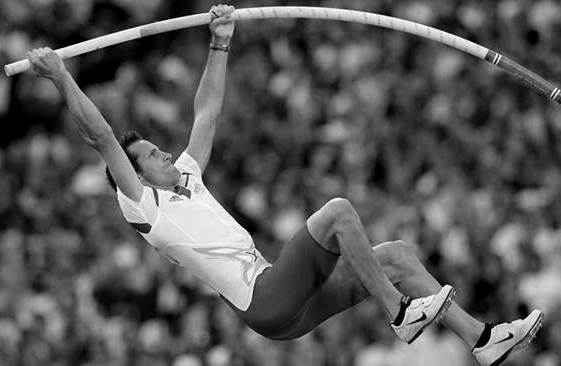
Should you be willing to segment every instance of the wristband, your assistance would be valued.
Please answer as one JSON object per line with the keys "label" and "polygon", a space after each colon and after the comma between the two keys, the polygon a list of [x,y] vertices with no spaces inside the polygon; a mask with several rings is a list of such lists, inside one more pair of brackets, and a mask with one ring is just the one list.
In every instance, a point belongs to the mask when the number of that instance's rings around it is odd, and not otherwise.
{"label": "wristband", "polygon": [[230,45],[228,44],[222,44],[210,43],[210,49],[220,51],[227,52],[225,53],[229,52],[230,48]]}

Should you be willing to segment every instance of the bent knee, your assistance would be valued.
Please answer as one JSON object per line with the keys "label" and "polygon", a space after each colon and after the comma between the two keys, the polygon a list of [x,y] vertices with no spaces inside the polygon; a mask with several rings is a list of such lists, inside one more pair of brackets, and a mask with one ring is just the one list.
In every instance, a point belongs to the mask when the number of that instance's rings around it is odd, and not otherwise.
{"label": "bent knee", "polygon": [[308,218],[307,225],[310,233],[314,239],[320,243],[325,243],[344,227],[351,225],[359,225],[360,221],[358,215],[349,200],[342,198],[334,198],[325,203],[321,208]]}
{"label": "bent knee", "polygon": [[327,208],[331,217],[332,226],[334,227],[335,231],[338,231],[349,226],[355,226],[360,225],[360,219],[354,207],[348,199],[342,198],[334,198],[327,203]]}
{"label": "bent knee", "polygon": [[323,207],[328,210],[332,215],[335,215],[335,217],[343,215],[348,215],[356,212],[351,202],[345,198],[337,197],[328,201]]}
{"label": "bent knee", "polygon": [[421,268],[421,264],[416,255],[413,246],[404,242],[405,241],[397,240],[399,241],[386,242],[373,247],[374,252],[389,278],[393,283],[398,282],[407,276],[413,275]]}

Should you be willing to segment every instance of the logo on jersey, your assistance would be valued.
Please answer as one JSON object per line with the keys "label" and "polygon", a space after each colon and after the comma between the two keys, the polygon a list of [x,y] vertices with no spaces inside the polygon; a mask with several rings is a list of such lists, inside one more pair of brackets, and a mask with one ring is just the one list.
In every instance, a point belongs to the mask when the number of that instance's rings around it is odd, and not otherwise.
{"label": "logo on jersey", "polygon": [[172,195],[172,196],[169,200],[169,202],[174,202],[183,201],[183,197],[182,199],[180,196],[176,195]]}
{"label": "logo on jersey", "polygon": [[175,193],[186,197],[190,199],[192,192],[198,194],[204,192],[204,187],[202,184],[194,182],[194,179],[190,179],[192,174],[186,172],[182,173],[184,181],[183,185],[178,185],[173,188]]}
{"label": "logo on jersey", "polygon": [[251,283],[257,274],[257,269],[261,267],[256,264],[260,261],[265,262],[261,257],[255,248],[247,249],[238,249],[227,247],[213,247],[209,248],[193,248],[194,251],[212,257],[209,259],[222,259],[233,260],[241,264],[243,270],[243,274],[242,278],[247,285]]}
{"label": "logo on jersey", "polygon": [[202,193],[204,190],[204,188],[202,184],[200,184],[196,183],[194,186],[194,192],[198,194],[198,193]]}
{"label": "logo on jersey", "polygon": [[254,249],[250,251],[246,251],[245,254],[249,254],[247,255],[251,256],[252,263],[256,263],[258,261],[259,257],[256,250]]}

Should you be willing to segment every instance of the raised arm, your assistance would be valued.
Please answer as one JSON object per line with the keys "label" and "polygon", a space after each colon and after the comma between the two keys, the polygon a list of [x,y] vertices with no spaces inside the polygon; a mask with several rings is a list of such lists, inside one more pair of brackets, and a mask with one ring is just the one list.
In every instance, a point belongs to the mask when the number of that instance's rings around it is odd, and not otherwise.
{"label": "raised arm", "polygon": [[126,196],[137,201],[141,198],[143,188],[131,163],[115,137],[110,126],[90,99],[83,93],[67,70],[59,56],[49,48],[42,48],[31,51],[27,55],[34,72],[37,76],[46,78],[52,81],[64,99],[74,119],[77,123],[80,134],[86,143],[98,151],[106,162],[117,185]]}
{"label": "raised arm", "polygon": [[209,27],[212,33],[212,40],[206,65],[196,95],[194,105],[194,122],[188,144],[187,151],[197,162],[202,172],[204,172],[210,157],[216,127],[216,123],[221,111],[224,97],[226,70],[229,47],[234,28],[234,22],[231,15],[234,10],[234,6],[218,5],[211,8],[212,19]]}

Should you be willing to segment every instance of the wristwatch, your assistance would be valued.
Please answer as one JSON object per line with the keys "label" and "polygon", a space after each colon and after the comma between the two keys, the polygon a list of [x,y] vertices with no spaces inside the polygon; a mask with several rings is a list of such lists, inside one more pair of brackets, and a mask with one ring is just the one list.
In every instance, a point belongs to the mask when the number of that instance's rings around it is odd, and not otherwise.
{"label": "wristwatch", "polygon": [[220,44],[212,42],[211,44],[210,42],[210,49],[219,51],[228,52],[229,52],[230,48],[230,45],[228,44]]}

